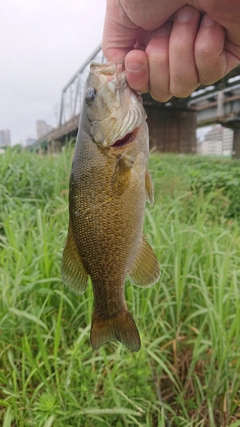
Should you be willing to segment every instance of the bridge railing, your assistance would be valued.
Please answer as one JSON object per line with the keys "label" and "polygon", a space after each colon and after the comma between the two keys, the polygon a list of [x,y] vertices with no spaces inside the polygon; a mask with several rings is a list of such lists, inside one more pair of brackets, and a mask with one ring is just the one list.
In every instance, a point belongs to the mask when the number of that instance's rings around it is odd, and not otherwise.
{"label": "bridge railing", "polygon": [[90,63],[94,61],[97,62],[104,62],[104,56],[100,46],[98,46],[88,59],[84,63],[81,67],[75,74],[68,83],[62,90],[61,101],[60,113],[59,126],[60,126],[67,122],[76,116],[80,114],[81,105],[82,101],[82,95],[84,86],[88,73],[89,73]]}

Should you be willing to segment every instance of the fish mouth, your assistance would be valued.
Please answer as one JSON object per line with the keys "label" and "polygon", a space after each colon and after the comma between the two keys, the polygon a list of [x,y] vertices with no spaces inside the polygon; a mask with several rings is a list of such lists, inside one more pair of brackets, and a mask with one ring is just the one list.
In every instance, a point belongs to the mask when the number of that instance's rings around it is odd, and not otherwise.
{"label": "fish mouth", "polygon": [[119,139],[113,144],[112,143],[111,147],[116,148],[122,148],[126,146],[127,145],[131,144],[135,139],[137,135],[138,131],[139,128],[137,128],[131,132],[126,134],[123,138]]}

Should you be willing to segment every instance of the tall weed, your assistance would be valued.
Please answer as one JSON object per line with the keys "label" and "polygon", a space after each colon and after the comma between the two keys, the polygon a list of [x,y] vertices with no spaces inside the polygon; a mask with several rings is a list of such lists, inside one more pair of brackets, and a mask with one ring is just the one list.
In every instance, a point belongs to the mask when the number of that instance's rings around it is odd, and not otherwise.
{"label": "tall weed", "polygon": [[83,296],[77,298],[63,287],[60,278],[60,261],[67,230],[68,212],[68,179],[71,163],[71,150],[66,148],[62,155],[55,157],[42,157],[32,154],[8,151],[0,159],[0,408],[0,419],[4,427],[129,426],[237,427],[240,423],[240,291],[240,251],[239,222],[236,214],[229,219],[230,196],[221,188],[206,189],[197,183],[201,176],[214,169],[232,167],[230,163],[189,157],[151,155],[150,168],[155,187],[155,204],[146,208],[144,232],[161,262],[162,275],[159,283],[149,289],[141,289],[126,283],[126,299],[140,330],[143,345],[139,353],[133,354],[117,343],[110,343],[94,352],[88,343],[93,301],[92,290],[90,284]]}

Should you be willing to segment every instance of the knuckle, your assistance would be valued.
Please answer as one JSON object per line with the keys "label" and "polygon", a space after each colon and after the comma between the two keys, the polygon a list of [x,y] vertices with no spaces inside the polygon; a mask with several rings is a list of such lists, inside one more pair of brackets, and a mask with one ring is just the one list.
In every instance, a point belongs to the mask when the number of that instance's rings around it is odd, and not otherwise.
{"label": "knuckle", "polygon": [[164,103],[168,101],[172,98],[172,94],[168,93],[169,94],[156,94],[152,92],[150,92],[152,98],[157,101],[160,102]]}
{"label": "knuckle", "polygon": [[199,59],[204,59],[209,58],[209,56],[215,55],[214,49],[213,51],[210,47],[209,47],[203,44],[200,44],[195,46],[195,56],[196,60]]}
{"label": "knuckle", "polygon": [[223,58],[215,58],[204,60],[199,58],[196,62],[197,66],[199,79],[199,83],[203,84],[204,85],[210,85],[214,83],[218,80],[224,77],[226,70],[226,64]]}
{"label": "knuckle", "polygon": [[201,38],[197,38],[196,43],[195,41],[194,54],[195,58],[204,58],[202,59],[208,58],[212,58],[216,57],[220,53],[219,50],[219,46],[210,39],[207,40],[202,37]]}
{"label": "knuckle", "polygon": [[170,91],[172,94],[174,96],[178,98],[185,98],[191,95],[191,94],[196,87],[195,85],[190,85],[186,86],[186,82],[185,84],[180,84],[172,86],[170,86]]}
{"label": "knuckle", "polygon": [[150,46],[148,46],[146,50],[146,53],[148,57],[149,65],[151,67],[155,65],[160,66],[168,62],[168,51],[167,49],[163,50],[160,49],[157,51]]}
{"label": "knuckle", "polygon": [[205,74],[207,73],[200,73],[199,80],[200,84],[207,86],[208,85],[214,84],[215,82],[223,77],[221,74],[217,73]]}
{"label": "knuckle", "polygon": [[172,96],[173,95],[169,92],[171,91],[167,91],[161,88],[150,88],[150,93],[152,98],[157,101],[160,102],[167,102]]}

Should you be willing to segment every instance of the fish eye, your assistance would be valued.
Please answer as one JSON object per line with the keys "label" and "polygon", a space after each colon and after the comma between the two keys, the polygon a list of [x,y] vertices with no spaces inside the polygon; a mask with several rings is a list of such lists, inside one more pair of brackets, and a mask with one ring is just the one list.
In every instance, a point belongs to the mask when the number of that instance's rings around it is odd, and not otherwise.
{"label": "fish eye", "polygon": [[86,91],[85,96],[85,100],[88,104],[92,103],[96,96],[97,92],[95,88],[91,87],[89,87]]}

